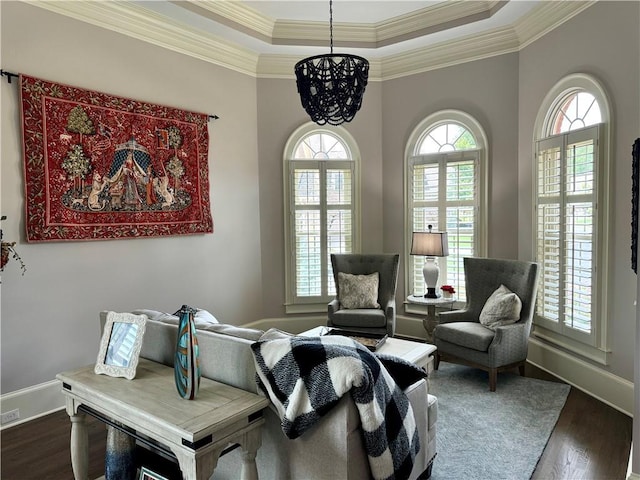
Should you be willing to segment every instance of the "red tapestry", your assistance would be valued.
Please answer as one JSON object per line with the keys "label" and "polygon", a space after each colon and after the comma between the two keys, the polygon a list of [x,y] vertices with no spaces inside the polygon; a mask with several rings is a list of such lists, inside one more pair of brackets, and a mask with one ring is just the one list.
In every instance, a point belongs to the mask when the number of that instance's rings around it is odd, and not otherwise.
{"label": "red tapestry", "polygon": [[26,200],[27,241],[92,240],[211,233],[213,229],[209,198],[208,167],[208,115],[142,102],[46,81],[21,75],[21,92]]}

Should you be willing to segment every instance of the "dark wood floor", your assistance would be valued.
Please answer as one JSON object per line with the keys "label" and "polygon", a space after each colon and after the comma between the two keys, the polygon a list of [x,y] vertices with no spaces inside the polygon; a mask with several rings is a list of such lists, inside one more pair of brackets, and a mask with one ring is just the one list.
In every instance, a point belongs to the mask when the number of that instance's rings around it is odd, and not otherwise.
{"label": "dark wood floor", "polygon": [[[576,389],[572,388],[557,424],[532,477],[533,480],[567,480],[574,479],[597,480],[624,480],[626,476],[631,443],[632,419]],[[65,411],[60,411],[18,426],[4,429],[0,434],[1,450],[0,459],[2,480],[60,480],[73,479],[69,449],[70,423]],[[104,474],[104,458],[106,430],[103,424],[89,416],[88,421],[90,449],[90,478],[96,478]],[[527,364],[526,375],[547,380],[556,381],[553,377]]]}
{"label": "dark wood floor", "polygon": [[[531,478],[535,480],[626,480],[631,446],[632,428],[632,418],[599,401],[579,390],[572,387],[564,407],[547,445]],[[551,381],[560,381],[549,374],[527,364],[524,375]]]}

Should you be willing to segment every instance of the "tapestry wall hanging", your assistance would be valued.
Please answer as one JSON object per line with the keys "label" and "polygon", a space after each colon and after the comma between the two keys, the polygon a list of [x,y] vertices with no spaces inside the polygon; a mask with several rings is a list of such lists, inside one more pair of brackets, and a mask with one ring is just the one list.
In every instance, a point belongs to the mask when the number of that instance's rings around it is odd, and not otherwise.
{"label": "tapestry wall hanging", "polygon": [[92,240],[211,233],[213,229],[209,197],[207,115],[151,104],[69,86],[20,75],[23,131],[27,240],[35,242],[69,240]]}

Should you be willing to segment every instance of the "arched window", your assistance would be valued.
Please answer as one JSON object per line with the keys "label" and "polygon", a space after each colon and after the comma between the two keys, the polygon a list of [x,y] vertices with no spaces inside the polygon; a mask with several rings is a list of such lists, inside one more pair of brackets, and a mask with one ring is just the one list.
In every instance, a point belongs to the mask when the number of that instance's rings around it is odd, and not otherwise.
{"label": "arched window", "polygon": [[439,259],[439,285],[449,284],[455,288],[458,300],[465,301],[465,290],[463,258],[467,256],[479,256],[485,254],[485,193],[486,137],[478,122],[467,114],[452,109],[436,113],[424,120],[412,133],[407,149],[406,162],[406,241],[407,288],[409,294],[422,295],[426,290],[423,273],[424,257],[410,255],[412,232],[428,231],[428,225],[433,225],[434,230],[447,232],[449,241],[449,257]]}
{"label": "arched window", "polygon": [[[606,278],[607,224],[609,163],[608,159],[609,103],[603,90],[596,80],[587,75],[577,74],[565,78],[554,87],[545,99],[538,114],[535,145],[535,175],[536,183],[534,204],[536,211],[534,231],[535,259],[541,267],[535,324],[537,334],[559,342],[564,346],[604,362],[606,318],[606,287],[602,280]],[[597,354],[590,353],[579,345],[594,347]]]}
{"label": "arched window", "polygon": [[314,124],[307,124],[292,134],[285,148],[284,170],[285,178],[285,241],[287,312],[326,310],[326,303],[336,295],[330,260],[331,253],[351,253],[357,251],[358,228],[357,215],[358,188],[356,171],[358,152],[355,143],[347,131],[339,127],[321,128]]}

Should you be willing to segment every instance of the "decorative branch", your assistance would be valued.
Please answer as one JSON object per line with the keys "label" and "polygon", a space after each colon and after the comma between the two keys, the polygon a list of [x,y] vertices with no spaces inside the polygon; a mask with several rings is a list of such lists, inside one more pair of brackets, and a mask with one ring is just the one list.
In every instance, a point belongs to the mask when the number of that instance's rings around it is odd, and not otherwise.
{"label": "decorative branch", "polygon": [[[5,267],[9,260],[10,256],[15,260],[19,262],[22,272],[22,276],[26,271],[26,266],[24,262],[20,256],[17,252],[15,248],[16,242],[7,242],[2,240],[2,231],[0,228],[0,271],[3,271]],[[0,221],[5,220],[7,216],[1,216]]]}

